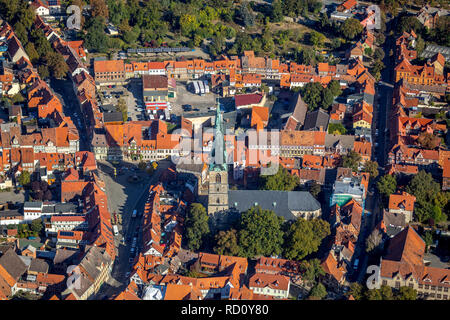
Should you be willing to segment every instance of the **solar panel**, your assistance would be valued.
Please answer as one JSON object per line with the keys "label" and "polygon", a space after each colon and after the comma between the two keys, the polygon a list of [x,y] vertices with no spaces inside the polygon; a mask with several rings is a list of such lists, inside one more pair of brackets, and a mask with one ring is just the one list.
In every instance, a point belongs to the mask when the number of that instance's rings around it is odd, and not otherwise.
{"label": "solar panel", "polygon": [[63,231],[59,233],[61,234],[59,235],[66,236],[72,237],[74,234],[73,232],[67,231]]}

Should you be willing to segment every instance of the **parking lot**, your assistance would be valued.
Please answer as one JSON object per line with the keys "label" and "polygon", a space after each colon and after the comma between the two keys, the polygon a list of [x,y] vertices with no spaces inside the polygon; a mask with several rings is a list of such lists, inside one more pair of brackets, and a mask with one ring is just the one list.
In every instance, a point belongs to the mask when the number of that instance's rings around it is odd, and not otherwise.
{"label": "parking lot", "polygon": [[[128,111],[128,117],[133,121],[146,119],[145,110],[143,107],[142,92],[142,87],[140,79],[131,79],[129,84],[125,86],[118,86],[120,85],[102,87],[100,91],[101,93],[100,97],[101,105],[110,105],[117,106],[118,101],[120,98],[124,98],[127,105]],[[142,109],[141,111],[138,111],[138,107]]]}
{"label": "parking lot", "polygon": [[176,115],[180,115],[184,113],[182,106],[187,104],[192,106],[193,110],[192,111],[206,112],[211,107],[215,107],[215,100],[217,95],[213,93],[208,93],[203,96],[193,93],[187,89],[187,82],[177,81],[177,89],[176,100],[172,104],[172,113]]}
{"label": "parking lot", "polygon": [[[99,91],[101,93],[100,96],[101,105],[111,105],[116,106],[120,97],[124,98],[126,102],[128,110],[128,116],[131,121],[147,120],[151,118],[146,112],[143,101],[142,88],[142,79],[134,78],[125,86],[118,86],[120,85],[102,87]],[[172,101],[170,101],[171,108],[170,113],[177,116],[181,116],[187,110],[183,110],[183,105],[192,105],[192,112],[205,112],[210,111],[209,109],[215,109],[215,102],[218,95],[210,92],[203,95],[196,94],[187,89],[188,82],[177,81],[176,98]],[[151,114],[154,118],[158,118],[163,114],[160,112],[156,114]]]}

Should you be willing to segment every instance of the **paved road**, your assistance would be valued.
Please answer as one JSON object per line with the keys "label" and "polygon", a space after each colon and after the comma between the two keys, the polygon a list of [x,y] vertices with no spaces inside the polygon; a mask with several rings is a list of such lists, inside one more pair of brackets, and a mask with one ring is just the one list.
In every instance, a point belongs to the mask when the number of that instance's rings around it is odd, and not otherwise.
{"label": "paved road", "polygon": [[[141,235],[140,230],[142,222],[142,215],[148,196],[148,190],[150,185],[157,183],[162,172],[171,165],[170,161],[164,160],[159,162],[159,166],[152,176],[146,179],[143,184],[139,184],[133,188],[130,183],[126,182],[126,176],[122,177],[118,176],[118,179],[114,179],[112,175],[112,166],[107,163],[100,164],[101,170],[101,176],[106,181],[108,200],[116,203],[111,205],[122,208],[118,212],[122,213],[122,227],[121,234],[115,238],[116,245],[118,249],[118,254],[114,263],[111,275],[106,284],[104,284],[97,295],[97,298],[105,297],[110,297],[121,292],[126,285],[126,275],[131,269],[131,265],[129,259],[135,256],[130,253],[131,247],[131,239],[135,236],[137,237],[138,251],[141,244]],[[117,190],[121,188],[125,191],[125,200],[121,194],[118,198]],[[137,218],[131,218],[132,212],[136,209],[139,214]],[[122,236],[126,243],[121,243]],[[118,204],[122,201],[122,205]]]}
{"label": "paved road", "polygon": [[[381,168],[385,167],[387,163],[387,156],[389,145],[389,132],[385,130],[388,126],[389,117],[391,110],[393,95],[393,72],[394,64],[393,57],[389,57],[389,52],[394,46],[394,41],[392,37],[388,37],[383,47],[385,54],[384,63],[386,67],[382,72],[382,80],[378,82],[376,89],[376,93],[374,109],[376,111],[375,122],[375,130],[378,129],[378,135],[373,134],[376,144],[374,150],[375,157]],[[376,188],[374,188],[374,193],[368,195],[366,202],[366,209],[372,214],[364,217],[363,225],[364,227],[360,235],[361,243],[365,248],[365,243],[367,238],[375,227],[382,217],[382,208],[380,204],[380,196]],[[369,258],[362,246],[361,248],[360,265],[356,277],[357,281],[361,283],[366,274],[368,259]],[[388,33],[391,26],[387,24]],[[384,174],[383,170],[380,175]]]}
{"label": "paved road", "polygon": [[80,138],[80,145],[79,147],[80,151],[86,151],[90,150],[90,145],[87,139],[86,126],[84,121],[84,117],[82,113],[79,105],[78,100],[73,90],[72,81],[68,79],[64,79],[60,80],[52,78],[50,82],[50,86],[60,100],[63,104],[63,111],[65,116],[69,116],[77,128]]}

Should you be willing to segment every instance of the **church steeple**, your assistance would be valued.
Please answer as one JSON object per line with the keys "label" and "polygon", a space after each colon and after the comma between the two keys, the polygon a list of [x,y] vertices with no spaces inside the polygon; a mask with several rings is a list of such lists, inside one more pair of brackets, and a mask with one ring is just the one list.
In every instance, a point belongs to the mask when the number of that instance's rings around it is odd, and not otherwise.
{"label": "church steeple", "polygon": [[227,163],[226,165],[227,160],[226,153],[225,136],[225,132],[224,128],[222,115],[220,111],[220,105],[217,98],[216,101],[216,114],[214,128],[214,135],[213,148],[211,153],[211,157],[209,167],[209,171],[227,171]]}
{"label": "church steeple", "polygon": [[209,175],[208,179],[209,181],[208,204],[208,214],[213,214],[217,212],[222,212],[228,209],[228,173],[226,160],[225,133],[222,116],[218,100],[216,100],[216,116],[214,128],[214,136],[213,147],[210,160],[209,169]]}

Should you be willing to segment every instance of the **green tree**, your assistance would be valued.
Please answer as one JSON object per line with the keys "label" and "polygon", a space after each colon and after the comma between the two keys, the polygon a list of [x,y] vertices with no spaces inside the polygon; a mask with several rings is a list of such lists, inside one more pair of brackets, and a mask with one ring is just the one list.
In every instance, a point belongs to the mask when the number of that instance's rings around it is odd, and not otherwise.
{"label": "green tree", "polygon": [[17,22],[14,26],[14,32],[15,34],[21,42],[23,46],[26,46],[28,43],[28,33],[25,27],[21,22]]}
{"label": "green tree", "polygon": [[373,52],[372,48],[368,47],[364,49],[364,53],[365,55],[370,57],[371,55],[372,57]]}
{"label": "green tree", "polygon": [[123,98],[119,98],[117,102],[117,111],[122,113],[122,117],[124,122],[127,121],[128,117],[128,108],[126,102],[127,101]]}
{"label": "green tree", "polygon": [[307,47],[302,48],[298,47],[296,51],[296,59],[298,63],[308,65],[315,65],[316,61],[316,55],[314,49]]}
{"label": "green tree", "polygon": [[281,229],[283,218],[279,217],[271,210],[263,210],[261,207],[257,206],[251,208],[243,213],[241,215],[239,223],[240,228],[239,229],[238,238],[240,250],[240,255],[248,257],[279,255],[282,251],[283,237],[283,233]]}
{"label": "green tree", "polygon": [[414,289],[409,287],[403,286],[399,288],[399,294],[397,295],[397,299],[400,300],[417,300],[417,291]]}
{"label": "green tree", "polygon": [[323,89],[322,85],[318,82],[310,82],[305,85],[300,91],[303,99],[308,106],[308,109],[312,111],[313,110],[317,109],[320,105],[322,100],[322,93]]}
{"label": "green tree", "polygon": [[300,264],[300,269],[302,277],[302,279],[308,281],[312,282],[316,282],[321,276],[325,275],[325,272],[322,267],[320,263],[320,260],[316,259],[312,259],[308,261],[302,261]]}
{"label": "green tree", "polygon": [[343,135],[346,134],[347,130],[346,129],[342,124],[343,123],[329,123],[328,128],[328,133],[331,134],[339,134]]}
{"label": "green tree", "polygon": [[321,191],[321,186],[314,181],[310,186],[309,189],[309,191],[313,197],[317,198],[319,195]]}
{"label": "green tree", "polygon": [[43,65],[41,65],[38,67],[38,71],[39,75],[42,79],[46,79],[49,78],[50,74],[47,66]]}
{"label": "green tree", "polygon": [[322,299],[326,297],[327,296],[327,292],[325,287],[322,283],[318,283],[311,289],[310,293],[310,297],[316,297],[320,299]]}
{"label": "green tree", "polygon": [[27,53],[32,63],[37,63],[40,57],[38,53],[35,48],[33,43],[30,42],[25,45],[25,50]]}
{"label": "green tree", "polygon": [[216,244],[214,248],[214,253],[221,255],[226,255],[235,256],[239,255],[240,249],[238,243],[238,234],[236,229],[232,229],[225,231],[221,231],[215,236]]}
{"label": "green tree", "polygon": [[363,30],[363,27],[358,19],[350,18],[348,19],[347,19],[341,24],[340,31],[344,37],[350,40],[354,39],[361,34]]}
{"label": "green tree", "polygon": [[385,67],[384,63],[379,59],[376,59],[372,67],[372,72],[373,74],[380,73]]}
{"label": "green tree", "polygon": [[250,27],[254,25],[255,23],[255,18],[251,11],[249,3],[242,3],[239,10],[239,15],[241,19],[242,23],[245,27]]}
{"label": "green tree", "polygon": [[109,41],[107,36],[104,30],[104,22],[103,17],[99,16],[91,19],[87,24],[87,28],[85,36],[85,42],[86,48],[90,51],[105,53],[108,51]]}
{"label": "green tree", "polygon": [[397,182],[395,177],[393,175],[387,174],[383,176],[382,176],[377,183],[377,187],[379,192],[387,198],[396,191],[397,186]]}
{"label": "green tree", "polygon": [[334,97],[341,95],[342,91],[341,87],[338,81],[336,80],[331,80],[327,87],[330,91]]}
{"label": "green tree", "polygon": [[352,171],[358,171],[358,167],[361,160],[361,155],[353,150],[351,150],[348,154],[343,157],[343,167],[352,169]]}
{"label": "green tree", "polygon": [[48,66],[51,73],[52,77],[59,79],[65,77],[69,69],[68,66],[64,60],[63,56],[61,54],[54,52],[49,52],[46,57],[47,63]]}
{"label": "green tree", "polygon": [[433,236],[432,232],[428,231],[426,233],[425,231],[424,239],[426,246],[427,252],[430,245],[431,246],[433,243]]}
{"label": "green tree", "polygon": [[272,190],[291,191],[295,189],[298,185],[299,181],[298,177],[290,174],[286,168],[280,166],[279,169],[275,175],[268,175],[260,176],[260,189],[267,190]]}
{"label": "green tree", "polygon": [[378,163],[374,161],[366,161],[364,164],[364,172],[368,172],[370,176],[371,179],[373,179],[377,177],[379,173],[378,170]]}
{"label": "green tree", "polygon": [[354,282],[350,284],[350,289],[348,292],[348,296],[352,295],[355,300],[362,300],[363,296],[364,296],[363,287],[362,285],[356,282]]}
{"label": "green tree", "polygon": [[284,256],[288,259],[300,260],[312,253],[317,251],[323,239],[330,234],[330,227],[329,223],[321,219],[317,219],[307,220],[300,218],[291,224],[286,234],[286,239],[284,247],[285,251]]}
{"label": "green tree", "polygon": [[383,300],[383,298],[380,290],[378,289],[369,289],[371,290],[367,290],[365,294],[365,298],[368,300]]}
{"label": "green tree", "polygon": [[374,54],[374,59],[379,60],[383,60],[385,56],[384,50],[381,48],[376,48]]}
{"label": "green tree", "polygon": [[431,202],[434,198],[440,191],[440,185],[433,178],[431,174],[421,169],[418,174],[413,177],[408,185],[407,184],[406,191],[409,193],[414,195],[419,203]]}
{"label": "green tree", "polygon": [[188,248],[191,250],[198,250],[202,245],[206,235],[208,235],[210,231],[208,223],[208,216],[206,210],[202,204],[198,203],[192,203],[187,215],[185,223],[185,236]]}
{"label": "green tree", "polygon": [[323,109],[327,109],[333,104],[334,98],[334,97],[332,93],[328,88],[324,88],[323,90],[322,88],[322,97],[321,106]]}
{"label": "green tree", "polygon": [[394,296],[392,290],[392,288],[386,285],[381,285],[379,290],[380,290],[381,295],[383,300],[394,300]]}
{"label": "green tree", "polygon": [[309,35],[309,40],[311,44],[315,47],[320,47],[322,46],[325,39],[325,36],[322,34],[316,31],[312,31]]}
{"label": "green tree", "polygon": [[420,22],[416,17],[412,16],[403,16],[399,18],[397,25],[397,34],[401,34],[406,31],[406,32],[410,32],[412,29],[417,34],[421,33],[422,28],[422,24]]}
{"label": "green tree", "polygon": [[18,179],[19,184],[22,186],[27,186],[30,182],[30,180],[31,176],[29,172],[24,170],[19,176]]}
{"label": "green tree", "polygon": [[280,0],[276,0],[272,3],[271,20],[271,21],[277,23],[277,22],[281,22],[283,19],[283,13],[282,4]]}
{"label": "green tree", "polygon": [[43,227],[42,221],[40,218],[32,221],[30,226],[31,230],[37,234],[39,234],[41,231]]}

